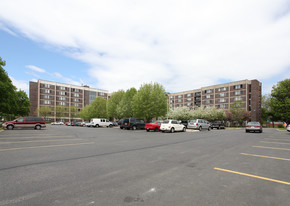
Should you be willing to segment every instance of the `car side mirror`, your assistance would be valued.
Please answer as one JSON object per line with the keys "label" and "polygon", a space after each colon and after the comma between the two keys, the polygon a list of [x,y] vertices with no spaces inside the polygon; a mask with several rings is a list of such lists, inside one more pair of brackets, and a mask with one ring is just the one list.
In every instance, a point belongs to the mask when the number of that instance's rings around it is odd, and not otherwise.
{"label": "car side mirror", "polygon": [[15,120],[15,122],[18,122],[18,120]]}

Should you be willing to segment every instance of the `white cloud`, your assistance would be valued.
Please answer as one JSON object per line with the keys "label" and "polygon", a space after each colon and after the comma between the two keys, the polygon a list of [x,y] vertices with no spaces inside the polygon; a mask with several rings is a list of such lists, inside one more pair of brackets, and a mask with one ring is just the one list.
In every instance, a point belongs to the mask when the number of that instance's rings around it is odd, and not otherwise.
{"label": "white cloud", "polygon": [[26,65],[25,67],[32,70],[37,72],[44,73],[46,72],[45,69],[32,65]]}
{"label": "white cloud", "polygon": [[22,90],[26,92],[28,92],[29,88],[29,86],[27,82],[28,81],[21,80],[17,80],[11,76],[8,77],[11,79],[13,85],[16,86],[17,90]]}
{"label": "white cloud", "polygon": [[[156,81],[164,85],[168,91],[183,91],[218,83],[222,79],[236,80],[247,79],[269,80],[274,76],[289,71],[290,65],[290,26],[289,0],[255,0],[233,1],[229,0],[219,1],[210,0],[200,1],[176,1],[172,0],[156,1],[151,0],[143,1],[124,0],[120,1],[109,0],[103,1],[76,0],[72,1],[67,0],[61,1],[30,0],[24,1],[1,1],[0,20],[13,29],[33,40],[54,46],[70,56],[90,64],[89,75],[97,80],[96,87],[112,91],[134,87],[138,88],[144,82]],[[45,73],[45,70],[37,67],[31,70]],[[77,83],[70,79],[63,77],[64,81]],[[58,74],[54,74],[60,78]]]}

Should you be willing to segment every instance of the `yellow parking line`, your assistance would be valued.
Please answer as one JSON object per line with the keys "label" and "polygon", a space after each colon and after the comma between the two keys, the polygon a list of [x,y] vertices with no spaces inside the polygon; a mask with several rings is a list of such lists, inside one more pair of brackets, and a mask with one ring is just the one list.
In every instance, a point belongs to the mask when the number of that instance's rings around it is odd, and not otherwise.
{"label": "yellow parking line", "polygon": [[241,153],[239,154],[249,156],[260,157],[273,159],[282,160],[290,161],[290,159],[276,157],[266,156],[261,155],[249,154],[245,153]]}
{"label": "yellow parking line", "polygon": [[16,148],[0,149],[0,151],[9,151],[16,150],[31,149],[44,148],[55,147],[70,146],[82,145],[87,144],[94,144],[94,142],[86,142],[84,143],[70,144],[54,145],[39,146],[31,147],[26,147]]}
{"label": "yellow parking line", "polygon": [[2,144],[6,144],[21,143],[26,143],[41,142],[46,142],[61,141],[71,140],[70,141],[74,140],[72,141],[77,140],[83,140],[81,139],[58,139],[54,140],[39,140],[25,141],[21,141],[7,142],[0,142],[0,146]]}
{"label": "yellow parking line", "polygon": [[290,143],[287,143],[275,142],[261,141],[259,142],[267,143],[280,144],[285,144],[290,145]]}
{"label": "yellow parking line", "polygon": [[213,168],[216,170],[227,172],[241,175],[250,177],[260,179],[274,182],[283,184],[290,185],[290,182],[287,182],[273,179],[260,176],[253,175],[245,173],[243,173],[235,171],[225,169],[219,168]]}
{"label": "yellow parking line", "polygon": [[253,146],[251,147],[260,148],[270,149],[279,150],[286,150],[290,151],[290,149],[286,148],[281,148],[271,147],[257,146]]}

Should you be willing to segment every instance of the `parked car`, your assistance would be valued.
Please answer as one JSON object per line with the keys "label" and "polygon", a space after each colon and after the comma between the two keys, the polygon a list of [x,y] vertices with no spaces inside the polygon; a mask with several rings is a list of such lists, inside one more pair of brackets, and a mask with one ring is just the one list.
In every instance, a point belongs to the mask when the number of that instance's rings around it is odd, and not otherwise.
{"label": "parked car", "polygon": [[146,123],[144,128],[147,130],[145,131],[149,132],[150,130],[154,130],[152,131],[156,132],[160,130],[161,123],[163,122],[159,121],[155,121],[155,122],[147,124]]}
{"label": "parked car", "polygon": [[290,132],[290,124],[288,124],[287,129],[288,132]]}
{"label": "parked car", "polygon": [[41,117],[20,117],[12,121],[4,122],[2,125],[3,128],[7,128],[7,129],[11,130],[15,128],[32,128],[40,130],[41,128],[45,128],[46,127],[45,120]]}
{"label": "parked car", "polygon": [[85,125],[87,127],[91,127],[91,123],[90,122],[86,122]]}
{"label": "parked car", "polygon": [[134,130],[139,129],[144,129],[145,125],[145,124],[144,120],[136,118],[126,118],[120,126],[120,129],[126,129],[130,130],[130,129]]}
{"label": "parked car", "polygon": [[113,127],[113,123],[106,119],[98,118],[94,118],[90,120],[91,126],[96,127]]}
{"label": "parked car", "polygon": [[182,120],[181,122],[184,126],[185,124],[186,129],[187,128],[189,120]]}
{"label": "parked car", "polygon": [[202,119],[193,119],[188,122],[188,127],[186,128],[191,129],[196,129],[200,131],[204,130],[202,129],[207,129],[209,132],[211,128],[211,124],[206,120]]}
{"label": "parked car", "polygon": [[119,127],[121,124],[122,126],[123,120],[124,122],[124,119],[120,119],[118,122]]}
{"label": "parked car", "polygon": [[71,122],[66,122],[65,125],[67,126],[71,126]]}
{"label": "parked car", "polygon": [[81,126],[83,127],[87,125],[85,124],[89,122],[87,121],[83,121],[85,122],[81,122],[80,125]]}
{"label": "parked car", "polygon": [[118,126],[118,122],[115,121],[111,123],[113,123],[113,126]]}
{"label": "parked car", "polygon": [[246,133],[251,132],[251,131],[256,132],[256,131],[260,133],[262,133],[262,125],[258,122],[248,122],[245,129]]}
{"label": "parked car", "polygon": [[52,122],[51,125],[64,125],[64,123],[62,122]]}
{"label": "parked car", "polygon": [[182,124],[180,123],[176,120],[166,120],[164,121],[163,121],[160,127],[160,131],[165,132],[167,131],[173,133],[176,131],[181,131],[185,132],[186,131],[186,127]]}
{"label": "parked car", "polygon": [[224,121],[215,121],[211,123],[211,129],[215,129],[213,128],[220,129],[225,129],[225,125]]}

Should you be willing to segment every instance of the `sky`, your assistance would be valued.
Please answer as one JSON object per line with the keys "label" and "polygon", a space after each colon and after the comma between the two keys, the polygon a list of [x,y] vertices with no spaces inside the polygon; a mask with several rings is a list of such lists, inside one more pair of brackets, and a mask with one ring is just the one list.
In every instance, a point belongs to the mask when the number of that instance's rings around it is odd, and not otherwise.
{"label": "sky", "polygon": [[46,80],[77,85],[88,85],[94,88],[106,90],[113,92],[121,89],[126,90],[132,87],[138,88],[145,83],[157,82],[163,85],[167,92],[180,92],[223,83],[247,79],[256,79],[263,83],[262,94],[269,94],[273,85],[280,81],[290,77],[290,0],[222,0],[218,1],[214,0],[105,0],[0,0],[0,57],[6,61],[5,69],[16,87],[28,92],[29,88],[29,81]]}

